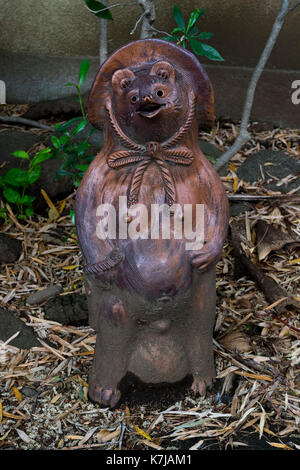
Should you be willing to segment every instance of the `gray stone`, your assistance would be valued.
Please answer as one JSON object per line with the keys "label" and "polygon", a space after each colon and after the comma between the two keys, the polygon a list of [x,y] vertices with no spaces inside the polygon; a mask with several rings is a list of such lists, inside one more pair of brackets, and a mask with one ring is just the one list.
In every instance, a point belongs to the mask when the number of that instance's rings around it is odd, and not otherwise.
{"label": "gray stone", "polygon": [[29,349],[33,347],[37,347],[41,345],[36,334],[33,329],[25,324],[25,322],[18,318],[11,312],[7,310],[0,307],[0,340],[6,341],[16,333],[19,332],[18,336],[12,340],[9,344],[18,348],[23,349]]}
{"label": "gray stone", "polygon": [[231,203],[230,206],[230,216],[233,217],[234,217],[247,211],[249,211],[253,209],[253,208],[251,204],[243,203]]}
{"label": "gray stone", "polygon": [[45,289],[39,290],[31,293],[28,297],[26,301],[28,305],[38,305],[44,302],[49,299],[58,295],[63,291],[63,289],[61,285],[54,285],[52,286],[46,287]]}
{"label": "gray stone", "polygon": [[[248,156],[244,162],[239,168],[237,172],[238,178],[249,183],[253,183],[261,180],[265,188],[275,191],[285,193],[300,187],[299,179],[300,163],[294,158],[281,151],[264,150]],[[293,181],[279,185],[282,179],[289,175],[292,175],[296,177]]]}
{"label": "gray stone", "polygon": [[85,295],[77,294],[72,294],[65,296],[59,296],[54,298],[47,301],[44,307],[45,315],[45,319],[58,322],[63,325],[67,325],[80,326],[88,324],[88,317],[87,300]]}
{"label": "gray stone", "polygon": [[0,263],[12,263],[16,261],[17,261],[21,254],[22,250],[22,242],[19,240],[9,236],[8,235],[4,233],[0,233]]}
{"label": "gray stone", "polygon": [[[201,150],[204,154],[205,156],[210,157],[214,160],[215,160],[221,156],[223,152],[217,147],[209,142],[203,140],[199,140],[199,145]],[[210,159],[211,163],[215,163],[211,160]]]}
{"label": "gray stone", "polygon": [[36,396],[38,392],[37,390],[31,387],[27,386],[23,386],[21,390],[22,395],[23,395],[30,398],[36,397]]}
{"label": "gray stone", "polygon": [[[3,130],[0,134],[0,176],[2,176],[10,169],[15,167],[20,168],[26,168],[27,164],[26,160],[16,157],[12,155],[15,151],[22,150],[28,151],[34,144],[36,144],[42,140],[41,136],[33,133],[28,132],[24,132],[17,130],[13,130]],[[4,167],[2,165],[5,163]]]}

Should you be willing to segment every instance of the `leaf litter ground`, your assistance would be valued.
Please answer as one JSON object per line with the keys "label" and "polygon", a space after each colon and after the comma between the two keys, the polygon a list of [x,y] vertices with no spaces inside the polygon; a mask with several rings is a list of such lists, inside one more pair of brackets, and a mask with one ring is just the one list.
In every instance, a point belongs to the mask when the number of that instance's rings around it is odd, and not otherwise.
{"label": "leaf litter ground", "polygon": [[[23,241],[23,253],[16,264],[2,266],[0,277],[0,300],[2,308],[7,308],[34,329],[41,341],[40,347],[22,350],[0,342],[0,449],[97,449],[101,450],[120,449],[124,450],[199,449],[300,449],[300,392],[299,388],[300,338],[299,310],[293,306],[287,307],[278,317],[266,300],[263,293],[247,275],[237,279],[234,275],[234,260],[230,239],[225,243],[222,259],[217,266],[217,312],[214,336],[214,347],[217,376],[213,389],[205,398],[194,397],[189,389],[190,376],[177,384],[145,385],[129,375],[121,384],[123,395],[120,403],[113,411],[88,401],[87,383],[95,342],[95,332],[88,326],[77,327],[62,325],[44,318],[43,304],[37,307],[26,305],[26,299],[30,293],[54,284],[62,284],[64,296],[84,292],[82,282],[82,259],[76,240],[75,230],[69,215],[74,206],[75,192],[63,201],[49,201],[49,213],[20,223],[11,210],[10,215],[11,223],[2,225],[2,231]],[[252,202],[247,211],[230,219],[244,222],[249,244],[241,247],[259,269],[277,282],[299,302],[299,257],[297,246],[285,247],[268,253],[264,260],[259,260],[255,238],[255,225],[258,220],[263,220],[293,237],[296,241],[300,239],[299,202],[292,199],[288,201],[266,200]],[[238,179],[237,170],[247,156],[264,149],[280,150],[299,160],[300,133],[295,129],[260,130],[255,122],[249,126],[252,139],[232,160],[227,172],[222,178],[228,194],[265,196],[277,194],[265,189],[262,182],[250,184]],[[239,125],[224,122],[217,125],[210,134],[201,133],[200,138],[209,142],[224,150],[235,140]]]}

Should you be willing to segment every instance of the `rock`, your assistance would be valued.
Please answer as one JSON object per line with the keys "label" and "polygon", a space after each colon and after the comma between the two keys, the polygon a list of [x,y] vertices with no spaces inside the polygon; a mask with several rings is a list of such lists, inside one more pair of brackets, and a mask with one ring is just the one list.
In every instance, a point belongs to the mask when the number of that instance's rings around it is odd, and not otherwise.
{"label": "rock", "polygon": [[234,217],[247,211],[251,211],[253,208],[254,207],[250,204],[246,203],[230,203],[230,217]]}
{"label": "rock", "polygon": [[31,387],[24,385],[21,390],[22,395],[26,396],[31,398],[36,397],[36,396],[38,392],[37,390]]}
{"label": "rock", "polygon": [[223,152],[217,147],[209,142],[203,140],[199,140],[199,145],[201,150],[204,154],[206,156],[210,157],[215,160],[220,157]]}
{"label": "rock", "polygon": [[[80,116],[81,112],[80,105],[77,96],[69,96],[71,97],[60,98],[53,100],[47,100],[32,104],[28,110],[21,117],[34,120],[38,120],[44,118],[49,118],[53,116],[63,119],[68,119],[76,116]],[[84,105],[86,108],[87,95],[83,95],[83,101]]]}
{"label": "rock", "polygon": [[74,190],[74,186],[72,178],[68,176],[61,176],[57,177],[57,172],[61,167],[62,163],[62,159],[50,159],[42,163],[42,170],[41,175],[37,182],[32,185],[32,190],[37,197],[38,195],[41,200],[40,191],[42,189],[44,189],[49,197],[54,200],[62,198],[70,193]]}
{"label": "rock", "polygon": [[[299,188],[299,182],[300,162],[281,151],[264,150],[248,156],[238,170],[237,173],[238,178],[249,183],[253,183],[259,180],[263,180],[264,187],[273,191],[287,193],[292,190]],[[288,176],[291,175],[295,177],[292,181],[281,181]]]}
{"label": "rock", "polygon": [[[41,136],[33,133],[28,132],[24,132],[17,130],[10,130],[5,130],[0,133],[0,176],[2,176],[10,169],[14,167],[21,168],[26,168],[27,163],[26,160],[14,156],[11,154],[18,150],[23,150],[27,151],[35,144],[36,144],[42,140]],[[2,165],[6,162],[4,166]]]}
{"label": "rock", "polygon": [[80,326],[88,325],[88,315],[87,300],[85,295],[77,294],[72,294],[65,296],[58,296],[47,301],[44,307],[45,319],[58,322],[63,325],[67,325]]}
{"label": "rock", "polygon": [[9,344],[18,348],[23,349],[29,349],[33,347],[41,346],[41,344],[38,340],[38,336],[32,328],[26,325],[23,321],[18,318],[11,312],[7,310],[0,307],[0,340],[5,342],[16,333],[19,331],[20,332],[18,336],[12,340]]}
{"label": "rock", "polygon": [[262,121],[260,122],[254,122],[250,124],[250,128],[251,132],[262,132],[272,130],[274,129],[274,125],[272,122],[266,121]]}
{"label": "rock", "polygon": [[62,286],[60,285],[53,285],[41,290],[36,291],[31,293],[28,297],[26,302],[30,305],[37,305],[42,303],[47,300],[60,294],[63,290]]}
{"label": "rock", "polygon": [[[207,141],[199,140],[199,144],[200,148],[208,160],[214,165],[215,161],[223,154],[223,151],[221,150],[216,146]],[[228,172],[228,168],[227,170],[228,165],[224,165],[218,172],[220,176],[226,176]]]}
{"label": "rock", "polygon": [[21,254],[22,250],[22,242],[19,240],[9,236],[8,235],[4,233],[0,233],[0,263],[12,263],[16,261],[17,261]]}

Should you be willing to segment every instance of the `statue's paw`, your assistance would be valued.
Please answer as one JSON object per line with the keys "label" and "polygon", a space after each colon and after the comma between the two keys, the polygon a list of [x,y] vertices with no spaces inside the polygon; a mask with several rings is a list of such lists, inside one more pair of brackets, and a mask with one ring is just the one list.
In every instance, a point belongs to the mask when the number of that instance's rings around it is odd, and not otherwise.
{"label": "statue's paw", "polygon": [[109,406],[107,407],[111,408],[115,407],[118,402],[119,401],[121,396],[121,392],[117,389],[108,389],[97,385],[95,386],[91,386],[90,385],[88,394],[90,399],[95,402],[100,403],[98,404]]}
{"label": "statue's paw", "polygon": [[213,381],[213,377],[204,377],[206,378],[200,377],[194,377],[193,384],[192,382],[191,388],[192,392],[196,395],[200,395],[204,397],[206,395],[206,391],[212,387]]}

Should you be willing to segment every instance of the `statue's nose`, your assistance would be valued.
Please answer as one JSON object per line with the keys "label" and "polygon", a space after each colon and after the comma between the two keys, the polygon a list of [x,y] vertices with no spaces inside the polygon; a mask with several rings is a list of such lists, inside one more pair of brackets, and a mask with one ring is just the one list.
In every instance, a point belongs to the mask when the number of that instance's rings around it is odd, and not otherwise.
{"label": "statue's nose", "polygon": [[146,104],[152,101],[152,95],[150,94],[143,94],[142,97],[142,102]]}

